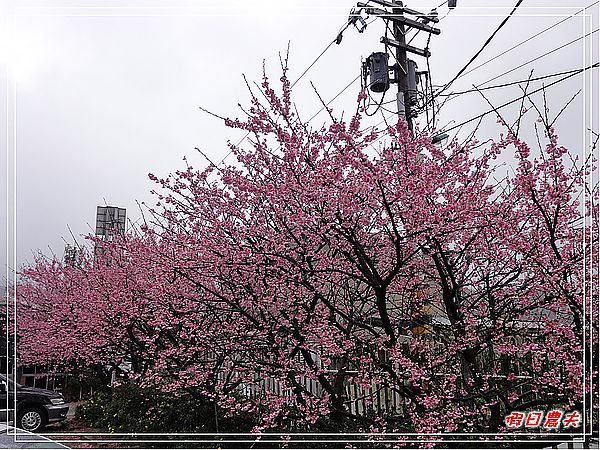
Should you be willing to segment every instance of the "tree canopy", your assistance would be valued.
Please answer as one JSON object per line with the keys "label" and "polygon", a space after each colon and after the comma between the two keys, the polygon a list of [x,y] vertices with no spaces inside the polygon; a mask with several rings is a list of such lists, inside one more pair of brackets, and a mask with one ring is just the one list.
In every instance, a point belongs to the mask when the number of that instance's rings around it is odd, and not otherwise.
{"label": "tree canopy", "polygon": [[[197,169],[189,166],[164,178],[149,175],[158,185],[158,205],[145,225],[108,242],[96,241],[103,250],[69,265],[45,258],[22,270],[18,293],[19,364],[49,363],[68,368],[85,366],[123,371],[132,382],[166,390],[187,389],[212,399],[223,410],[253,412],[260,415],[261,429],[343,430],[350,424],[365,431],[468,432],[500,433],[510,411],[559,407],[582,410],[584,395],[590,395],[591,367],[596,377],[599,357],[585,336],[598,321],[590,300],[597,302],[598,272],[585,265],[598,236],[597,191],[585,184],[594,161],[578,159],[559,143],[555,130],[545,125],[545,143],[535,150],[511,131],[493,143],[454,140],[441,148],[425,132],[413,137],[402,120],[382,131],[361,128],[361,108],[347,122],[333,118],[333,124],[313,130],[297,116],[285,70],[279,94],[265,76],[243,119],[225,120],[227,126],[250,132],[251,148],[229,145],[237,163]],[[514,170],[500,177],[496,166],[500,155],[514,158]]]}

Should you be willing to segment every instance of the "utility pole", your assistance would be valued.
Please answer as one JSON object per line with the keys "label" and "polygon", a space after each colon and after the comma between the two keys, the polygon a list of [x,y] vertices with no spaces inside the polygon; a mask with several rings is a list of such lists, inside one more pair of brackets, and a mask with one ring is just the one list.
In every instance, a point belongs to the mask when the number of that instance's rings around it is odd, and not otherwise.
{"label": "utility pole", "polygon": [[[411,133],[413,133],[413,125],[410,101],[408,90],[408,76],[407,53],[404,47],[406,46],[405,31],[405,25],[401,22],[393,21],[393,32],[395,40],[402,45],[396,47],[396,59],[397,61],[395,73],[395,78],[398,84],[397,103],[398,116],[404,115]],[[393,2],[398,5],[398,8],[393,8],[392,12],[400,16],[404,16],[402,0]]]}
{"label": "utility pole", "polygon": [[[389,81],[387,77],[382,77],[381,58],[377,59],[371,66],[372,83],[370,87],[374,92],[382,92],[388,89],[390,83],[397,83],[398,87],[397,100],[397,115],[405,119],[412,134],[414,129],[413,120],[418,114],[417,87],[419,73],[416,72],[416,63],[406,57],[408,53],[427,58],[431,55],[428,48],[422,49],[406,44],[406,33],[414,29],[437,35],[441,34],[440,30],[427,24],[439,22],[436,11],[432,10],[429,14],[424,14],[404,6],[403,2],[399,0],[369,0],[388,9],[373,7],[366,3],[358,2],[357,7],[371,16],[378,16],[388,23],[392,22],[393,39],[386,37],[381,37],[380,42],[395,49],[396,63],[392,66],[394,78]],[[415,17],[409,19],[405,14]],[[374,53],[371,57],[382,54]]]}

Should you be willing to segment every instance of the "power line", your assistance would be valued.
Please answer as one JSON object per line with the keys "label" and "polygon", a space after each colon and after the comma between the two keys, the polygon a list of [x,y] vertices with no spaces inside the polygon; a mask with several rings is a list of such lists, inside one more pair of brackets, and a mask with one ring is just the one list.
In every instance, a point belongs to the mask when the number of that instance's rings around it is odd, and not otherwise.
{"label": "power line", "polygon": [[[335,39],[333,39],[315,59],[302,73],[291,85],[293,88],[304,76],[318,61],[329,49],[334,43],[338,42],[338,36],[346,30],[350,25],[350,20],[343,26],[342,26]],[[376,18],[366,23],[367,26],[372,23],[376,20]]]}
{"label": "power line", "polygon": [[489,79],[482,83],[478,85],[478,87],[486,84],[514,71],[553,53],[562,49],[572,44],[588,37],[599,31],[599,28],[593,31],[577,38],[550,51],[528,61],[501,74]]}
{"label": "power line", "polygon": [[513,8],[509,15],[505,17],[505,18],[477,52],[459,71],[452,80],[445,85],[440,92],[440,93],[446,90],[455,81],[456,81],[469,66],[483,51],[492,40],[502,27],[507,23],[509,19],[514,13],[523,1],[524,0],[518,0],[516,4]]}
{"label": "power line", "polygon": [[334,101],[344,92],[361,77],[360,73],[358,76],[351,81],[334,97],[328,102],[316,113],[305,123],[308,123],[310,122],[321,112],[330,104]]}
{"label": "power line", "polygon": [[[291,85],[292,89],[305,75],[318,61],[330,48],[333,44],[337,42],[337,35],[313,61],[302,73]],[[353,83],[358,79],[358,77],[351,82],[339,93],[331,100],[326,104],[328,105],[336,99]],[[248,131],[233,147],[238,147],[248,136],[251,133]],[[348,21],[341,27],[338,35],[343,32],[350,26],[350,22]],[[219,162],[217,166],[221,165],[225,160],[232,152],[234,150],[230,150]],[[324,108],[323,106],[307,123],[319,114]],[[367,23],[368,25],[374,22],[378,18],[376,18]]]}
{"label": "power line", "polygon": [[[460,78],[480,68],[502,56],[503,56],[515,49],[539,36],[548,31],[563,23],[568,20],[577,16],[571,15],[535,34],[517,44],[510,48],[487,60],[475,67],[465,72],[457,78]],[[600,3],[597,1],[585,7],[579,11],[584,11]]]}
{"label": "power line", "polygon": [[294,87],[303,77],[329,49],[336,41],[335,39],[329,43],[325,48],[316,58],[304,71],[291,85],[291,87]]}
{"label": "power line", "polygon": [[[577,16],[575,15],[571,15],[535,34],[493,57],[485,61],[481,64],[477,66],[455,78],[452,82],[480,68],[517,48],[570,19]],[[540,59],[564,48],[580,40],[584,39],[598,31],[598,29],[586,35],[573,40],[544,54],[530,60],[501,74],[491,78],[476,86],[478,88],[486,84],[512,72],[524,66]],[[584,11],[600,3],[600,1],[596,1],[578,11]],[[446,101],[446,102],[455,98],[463,92],[446,94],[450,97]],[[450,83],[448,83],[441,88],[434,96],[434,99],[443,92]],[[463,93],[472,92],[472,90],[468,90]],[[439,109],[444,105],[442,104],[438,109]]]}
{"label": "power line", "polygon": [[[489,114],[505,107],[511,104],[522,100],[523,96],[517,98],[503,104],[490,110],[465,121],[448,129],[442,130],[439,132],[447,132],[461,127],[468,123],[479,119]],[[527,94],[532,95],[554,85],[555,85],[589,69],[598,68],[600,64],[596,62],[595,64],[579,70],[564,77],[549,84],[535,90]]]}
{"label": "power line", "polygon": [[[482,67],[492,61],[506,54],[539,36],[549,30],[576,16],[575,15],[571,15],[522,41],[510,48],[487,60],[481,64],[462,74],[457,79],[462,77]],[[477,87],[480,87],[496,79],[535,61],[544,57],[578,41],[578,40],[586,38],[588,34],[572,41],[524,63],[519,66],[509,70],[478,85]],[[595,2],[583,8],[579,11],[584,11],[600,3],[599,1],[595,1]],[[441,95],[445,87],[434,96]],[[456,93],[450,93],[449,97]],[[594,34],[597,30],[589,34]],[[468,90],[467,92],[472,92],[472,90]],[[460,95],[460,92],[455,94]]]}
{"label": "power line", "polygon": [[495,85],[480,88],[464,90],[465,91],[454,92],[446,94],[438,94],[443,97],[446,96],[456,96],[468,93],[476,92],[506,87],[511,86],[517,84],[525,83],[533,81],[537,81],[562,75],[580,72],[585,69],[572,69],[574,70],[565,71],[532,78]]}
{"label": "power line", "polygon": [[[429,87],[431,94],[431,100],[432,122],[431,128],[435,128],[435,120],[436,116],[435,105],[435,99],[433,94],[432,79],[432,75],[430,65],[430,58],[428,55],[426,59],[427,69],[427,74],[426,83],[429,82]],[[427,126],[429,130],[428,108],[429,100],[427,96],[427,84],[425,87],[425,101],[424,101],[427,119]],[[429,41],[431,36],[430,34],[427,43],[427,48],[429,45]]]}
{"label": "power line", "polygon": [[[529,93],[529,96],[568,79],[578,74],[593,68],[598,68],[600,64],[596,63],[581,69],[548,75],[538,78],[538,79],[554,77],[555,76],[559,76],[563,74],[568,74],[568,75],[558,80]],[[440,132],[447,132],[463,126],[466,124],[479,119],[487,115],[518,101],[522,101],[522,96],[507,102],[500,106],[469,119],[451,128],[440,130]],[[376,124],[374,128],[378,127],[385,122],[392,118],[396,114],[393,114]],[[508,85],[526,82],[527,80],[519,81],[507,84]],[[502,85],[489,87],[483,89],[491,89],[495,87],[505,87]],[[376,141],[384,137],[381,135]],[[534,82],[534,79],[529,80]]]}
{"label": "power line", "polygon": [[[475,86],[475,90],[479,89],[486,84],[523,67],[542,58],[560,50],[572,44],[588,37],[599,31],[599,29],[597,29],[583,36],[581,36],[571,41],[545,53],[521,64],[520,65],[506,71],[499,75],[493,77]],[[462,94],[468,92],[472,92],[472,90],[467,90],[467,91],[455,93],[451,93],[447,94],[448,97],[444,103],[438,108],[438,112],[443,105],[449,101],[453,100]],[[436,94],[435,93],[434,99],[442,95],[443,89]]]}

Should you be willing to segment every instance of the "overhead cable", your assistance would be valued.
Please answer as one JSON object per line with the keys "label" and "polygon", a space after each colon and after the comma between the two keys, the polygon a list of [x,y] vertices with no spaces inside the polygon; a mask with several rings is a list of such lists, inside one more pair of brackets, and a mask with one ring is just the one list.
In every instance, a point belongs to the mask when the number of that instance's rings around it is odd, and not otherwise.
{"label": "overhead cable", "polygon": [[574,73],[578,73],[585,69],[575,69],[566,71],[525,79],[501,84],[478,88],[470,89],[462,91],[457,92],[453,92],[446,94],[438,94],[443,97],[446,96],[462,95],[463,94],[476,92],[495,89],[506,87],[518,84],[541,80],[558,76]]}
{"label": "overhead cable", "polygon": [[[571,15],[559,21],[537,33],[522,41],[510,48],[502,52],[467,71],[461,74],[458,78],[460,78],[480,68],[502,56],[503,56],[515,49],[539,36],[572,18],[578,16],[574,15]],[[583,8],[582,11],[584,11],[600,3],[600,1],[595,1],[595,2]]]}
{"label": "overhead cable", "polygon": [[596,29],[597,30],[592,31],[569,42],[558,47],[539,56],[517,66],[494,77],[489,79],[484,82],[479,84],[478,87],[486,84],[514,71],[540,59],[564,48],[572,44],[588,37],[594,34],[600,30]]}
{"label": "overhead cable", "polygon": [[[318,61],[329,49],[334,43],[338,42],[338,36],[346,30],[350,25],[349,20],[340,30],[338,34],[335,39],[333,39],[315,59],[302,73],[291,85],[293,88],[304,76]],[[368,25],[374,22],[378,18],[376,18],[367,23]]]}
{"label": "overhead cable", "polygon": [[[534,94],[568,79],[587,70],[599,67],[600,63],[596,63],[587,67],[570,71],[562,72],[531,79],[528,81],[533,81],[545,78],[548,78],[568,74],[566,76],[531,92],[528,95]],[[440,130],[440,133],[443,132],[451,131],[475,120],[477,120],[489,114],[518,101],[522,100],[523,96],[521,96],[493,109],[485,112],[463,122],[451,128]],[[376,124],[373,128],[376,128],[391,119],[395,114],[393,114]],[[506,86],[527,82],[527,79],[506,84]],[[504,85],[499,85],[493,86],[483,89],[490,89],[504,87]],[[482,88],[477,90],[483,90]]]}
{"label": "overhead cable", "polygon": [[[476,116],[450,128],[439,131],[442,132],[447,132],[461,127],[466,124],[479,119],[489,114],[505,107],[509,105],[522,100],[523,96],[517,98],[507,102],[501,105]],[[534,94],[568,79],[578,74],[591,69],[600,67],[599,66],[599,62],[579,70],[564,77],[549,84],[535,90],[529,93],[528,92],[528,96]]]}
{"label": "overhead cable", "polygon": [[505,18],[485,42],[482,46],[471,58],[458,72],[451,81],[444,86],[440,92],[442,92],[449,88],[452,83],[458,79],[483,51],[489,44],[495,36],[500,30],[506,24],[510,18],[518,8],[523,1],[524,0],[518,0],[516,4],[513,8],[509,15],[505,17]]}

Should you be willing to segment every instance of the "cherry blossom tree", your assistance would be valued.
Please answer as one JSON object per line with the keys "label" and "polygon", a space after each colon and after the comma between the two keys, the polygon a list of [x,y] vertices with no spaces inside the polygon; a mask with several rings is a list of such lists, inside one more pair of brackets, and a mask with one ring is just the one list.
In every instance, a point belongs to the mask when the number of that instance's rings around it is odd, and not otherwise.
{"label": "cherry blossom tree", "polygon": [[[103,244],[102,256],[84,260],[80,266],[67,267],[56,261],[41,260],[22,272],[19,355],[21,364],[47,363],[121,369],[127,361],[130,381],[168,389],[188,389],[208,397],[226,412],[252,411],[261,416],[261,429],[345,430],[349,427],[376,432],[414,430],[424,435],[443,432],[499,432],[504,430],[504,417],[512,411],[539,408],[583,409],[584,396],[592,394],[582,375],[589,366],[597,376],[598,356],[584,338],[598,321],[587,305],[597,300],[597,273],[584,265],[597,240],[597,190],[586,183],[594,161],[579,161],[559,143],[553,128],[544,122],[547,143],[535,152],[511,130],[494,143],[483,145],[475,140],[438,147],[425,132],[413,138],[403,120],[383,131],[361,128],[361,106],[347,123],[331,115],[332,125],[312,130],[296,113],[285,67],[279,95],[265,75],[243,119],[225,120],[225,125],[249,132],[251,148],[229,145],[237,163],[197,170],[189,166],[164,178],[150,176],[161,187],[152,220],[136,232]],[[513,173],[499,179],[498,158],[511,153],[516,161]]]}

